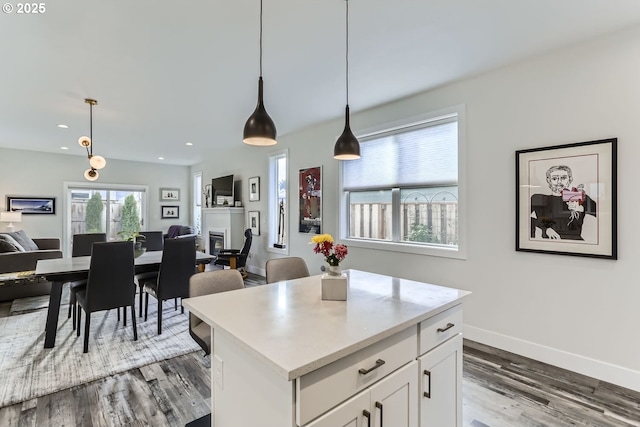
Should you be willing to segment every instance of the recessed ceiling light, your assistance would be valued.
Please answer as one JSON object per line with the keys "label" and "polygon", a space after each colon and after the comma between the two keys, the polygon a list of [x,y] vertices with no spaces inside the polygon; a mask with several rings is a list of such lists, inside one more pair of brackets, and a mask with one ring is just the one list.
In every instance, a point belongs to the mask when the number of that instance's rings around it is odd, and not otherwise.
{"label": "recessed ceiling light", "polygon": [[164,160],[164,157],[160,156],[159,158],[158,156],[158,160]]}
{"label": "recessed ceiling light", "polygon": [[189,142],[187,142],[186,145],[189,146],[193,146],[193,143]]}
{"label": "recessed ceiling light", "polygon": [[69,126],[64,124],[58,124],[57,127],[60,128],[64,129],[68,129]]}
{"label": "recessed ceiling light", "polygon": [[63,150],[68,150],[69,148],[65,146],[61,146],[60,149]]}

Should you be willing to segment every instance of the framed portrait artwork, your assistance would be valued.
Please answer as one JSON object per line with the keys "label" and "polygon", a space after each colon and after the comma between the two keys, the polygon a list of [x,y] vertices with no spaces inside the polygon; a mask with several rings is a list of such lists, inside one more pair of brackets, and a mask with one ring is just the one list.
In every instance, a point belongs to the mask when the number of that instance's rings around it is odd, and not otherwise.
{"label": "framed portrait artwork", "polygon": [[253,177],[249,178],[249,201],[259,201],[260,199],[260,180],[259,176],[255,176],[257,177]]}
{"label": "framed portrait artwork", "polygon": [[23,214],[42,214],[55,215],[56,211],[56,197],[40,197],[18,196],[7,196],[6,201],[7,211],[14,212],[20,212]]}
{"label": "framed portrait artwork", "polygon": [[179,201],[180,199],[180,189],[176,188],[160,188],[160,201]]}
{"label": "framed portrait artwork", "polygon": [[522,251],[613,259],[617,258],[617,138],[516,151],[516,251]]}
{"label": "framed portrait artwork", "polygon": [[164,219],[175,218],[179,218],[179,206],[161,206],[161,218]]}
{"label": "framed portrait artwork", "polygon": [[249,227],[252,231],[252,235],[256,236],[260,235],[260,215],[259,211],[249,211],[248,215],[249,223]]}
{"label": "framed portrait artwork", "polygon": [[319,165],[318,167],[312,167],[299,170],[299,232],[305,233],[322,234],[322,169]]}

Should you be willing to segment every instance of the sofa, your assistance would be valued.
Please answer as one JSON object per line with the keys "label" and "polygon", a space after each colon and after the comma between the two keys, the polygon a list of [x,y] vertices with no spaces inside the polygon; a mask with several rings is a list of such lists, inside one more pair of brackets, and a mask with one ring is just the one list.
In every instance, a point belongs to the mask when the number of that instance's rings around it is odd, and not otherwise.
{"label": "sofa", "polygon": [[[61,243],[59,238],[29,238],[24,231],[14,232],[0,232],[0,274],[34,270],[38,260],[62,258]],[[3,301],[30,296],[49,294],[51,285],[49,282],[38,279],[33,280],[11,281],[0,283],[0,301]]]}

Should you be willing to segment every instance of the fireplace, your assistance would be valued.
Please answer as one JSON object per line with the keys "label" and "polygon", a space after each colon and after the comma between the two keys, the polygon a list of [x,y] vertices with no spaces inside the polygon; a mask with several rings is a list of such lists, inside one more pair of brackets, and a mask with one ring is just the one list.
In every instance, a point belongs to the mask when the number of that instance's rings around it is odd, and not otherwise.
{"label": "fireplace", "polygon": [[209,230],[208,246],[208,250],[209,254],[216,256],[221,249],[225,248],[225,231],[215,231]]}

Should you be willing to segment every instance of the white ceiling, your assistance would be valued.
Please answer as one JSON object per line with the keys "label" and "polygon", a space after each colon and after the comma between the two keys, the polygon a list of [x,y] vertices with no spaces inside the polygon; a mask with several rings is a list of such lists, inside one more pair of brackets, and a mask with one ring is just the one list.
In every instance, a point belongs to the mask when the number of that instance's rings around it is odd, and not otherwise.
{"label": "white ceiling", "polygon": [[[215,155],[216,148],[226,144],[241,144],[243,124],[256,106],[259,66],[259,0],[184,0],[171,2],[155,0],[68,0],[45,2],[46,11],[39,15],[0,14],[0,147],[85,155],[76,138],[89,133],[89,106],[83,102],[86,97],[95,98],[93,132],[95,153],[110,158],[155,162],[163,155],[166,164],[191,165]],[[536,55],[640,23],[640,0],[350,0],[350,106],[353,113]],[[345,101],[345,2],[341,0],[264,0],[263,61],[266,106],[281,136],[314,123],[343,116]],[[67,124],[69,129],[59,129],[56,124]]]}

